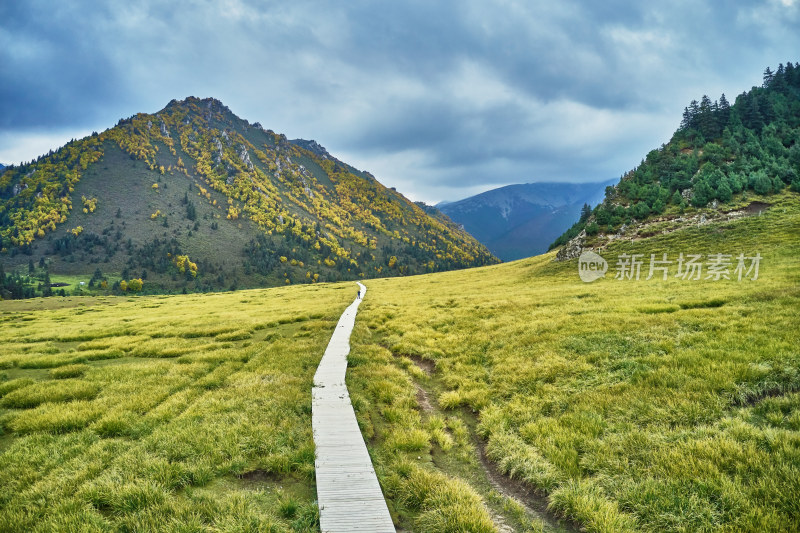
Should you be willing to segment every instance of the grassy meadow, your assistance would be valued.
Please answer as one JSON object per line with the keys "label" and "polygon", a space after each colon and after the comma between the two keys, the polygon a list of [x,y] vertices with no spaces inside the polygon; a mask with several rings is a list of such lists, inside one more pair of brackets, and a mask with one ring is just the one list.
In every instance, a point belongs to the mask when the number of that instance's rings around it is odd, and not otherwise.
{"label": "grassy meadow", "polygon": [[[420,531],[492,531],[488,517],[505,512],[507,523],[519,530],[548,530],[578,526],[590,531],[800,531],[800,308],[800,202],[794,194],[767,199],[775,205],[760,216],[696,227],[635,242],[618,242],[599,252],[610,262],[607,277],[587,284],[578,278],[577,261],[552,263],[553,253],[505,265],[412,278],[366,281],[369,290],[356,325],[349,382],[356,409],[393,509],[408,528]],[[647,261],[639,281],[613,279],[619,253],[666,253],[674,262],[679,254],[762,254],[758,280],[685,280],[675,277],[675,263],[666,282],[659,273],[647,282]],[[479,503],[473,490],[460,490],[455,498],[435,477],[447,474],[456,484],[466,480],[474,490],[484,485],[478,446],[502,471],[532,487],[563,523],[521,512],[490,489]],[[476,436],[470,434],[470,423],[477,418]],[[462,527],[447,527],[461,519]]]}
{"label": "grassy meadow", "polygon": [[[395,521],[403,531],[452,532],[796,531],[800,529],[800,333],[800,199],[788,193],[767,199],[774,205],[761,215],[704,225],[632,242],[617,241],[599,252],[610,262],[606,277],[589,284],[579,280],[576,260],[554,264],[552,253],[504,265],[406,278],[371,280],[353,332],[348,379],[352,401]],[[355,296],[355,285],[342,283],[201,295],[55,298],[0,302],[0,531],[318,531],[310,409],[313,374],[340,313]],[[650,253],[676,261],[678,254],[761,254],[759,280],[685,280],[674,277],[645,280]],[[641,280],[614,280],[616,258],[625,252],[646,254]]]}
{"label": "grassy meadow", "polygon": [[201,295],[122,298],[56,298],[0,302],[0,532],[102,531],[305,531],[319,529],[314,487],[314,452],[310,418],[312,377],[340,313],[354,297],[355,289],[345,284]]}

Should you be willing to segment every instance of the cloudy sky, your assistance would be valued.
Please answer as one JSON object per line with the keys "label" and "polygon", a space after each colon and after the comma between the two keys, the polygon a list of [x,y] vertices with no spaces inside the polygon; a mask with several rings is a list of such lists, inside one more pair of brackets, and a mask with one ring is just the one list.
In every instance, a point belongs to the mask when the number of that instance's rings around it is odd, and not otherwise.
{"label": "cloudy sky", "polygon": [[506,184],[539,181],[599,181],[620,176],[672,135],[689,100],[708,94],[714,99],[724,92],[729,99],[759,83],[765,67],[800,59],[800,0],[713,1],[709,0],[646,2],[631,0],[577,1],[435,0],[364,1],[148,0],[101,1],[89,0],[0,2],[0,163],[27,161],[72,138],[103,130],[138,112],[157,112],[173,98],[213,96],[223,101],[235,114],[293,138],[315,139],[339,157],[418,201],[453,200]]}

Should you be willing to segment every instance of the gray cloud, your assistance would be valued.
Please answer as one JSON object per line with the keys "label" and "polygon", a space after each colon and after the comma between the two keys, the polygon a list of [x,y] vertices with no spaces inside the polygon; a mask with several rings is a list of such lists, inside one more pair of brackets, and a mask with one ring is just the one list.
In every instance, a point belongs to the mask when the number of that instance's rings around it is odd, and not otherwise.
{"label": "gray cloud", "polygon": [[650,3],[616,0],[601,2],[441,1],[371,2],[225,0],[109,2],[31,0],[0,5],[0,160],[11,162],[39,155],[27,152],[46,140],[80,131],[101,130],[139,111],[155,112],[172,99],[190,95],[218,97],[239,115],[292,137],[315,138],[333,152],[413,197],[428,200],[453,199],[508,183],[542,180],[595,180],[618,176],[639,162],[647,151],[667,141],[688,101],[705,93],[715,98],[724,91],[730,98],[760,81],[762,68],[791,60],[800,48],[800,7],[796,0],[741,1],[720,6],[708,0]]}

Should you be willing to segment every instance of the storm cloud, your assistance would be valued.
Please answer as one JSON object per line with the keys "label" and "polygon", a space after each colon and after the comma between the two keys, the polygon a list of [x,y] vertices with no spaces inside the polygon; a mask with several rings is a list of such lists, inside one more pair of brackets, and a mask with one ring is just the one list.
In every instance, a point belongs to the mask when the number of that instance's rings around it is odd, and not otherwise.
{"label": "storm cloud", "polygon": [[800,6],[796,0],[772,0],[721,3],[703,0],[650,3],[615,0],[603,2],[428,1],[376,2],[206,0],[118,2],[31,1],[0,4],[0,161],[8,164],[28,160],[75,137],[112,126],[119,118],[163,108],[169,100],[193,96],[218,98],[240,116],[291,137],[314,138],[340,158],[375,174],[381,181],[418,200],[452,200],[505,184],[538,181],[595,181],[617,177],[637,164],[647,152],[668,140],[689,100],[708,94],[714,99],[724,92],[729,99],[759,83],[764,67],[800,60]]}

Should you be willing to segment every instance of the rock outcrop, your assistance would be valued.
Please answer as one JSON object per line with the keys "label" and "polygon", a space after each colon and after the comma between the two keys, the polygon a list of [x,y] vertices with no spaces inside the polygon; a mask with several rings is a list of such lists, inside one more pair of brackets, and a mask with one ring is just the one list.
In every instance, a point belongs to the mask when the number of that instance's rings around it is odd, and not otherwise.
{"label": "rock outcrop", "polygon": [[574,238],[567,242],[567,244],[559,250],[554,261],[563,261],[573,259],[579,257],[582,251],[586,241],[586,233],[584,229]]}

